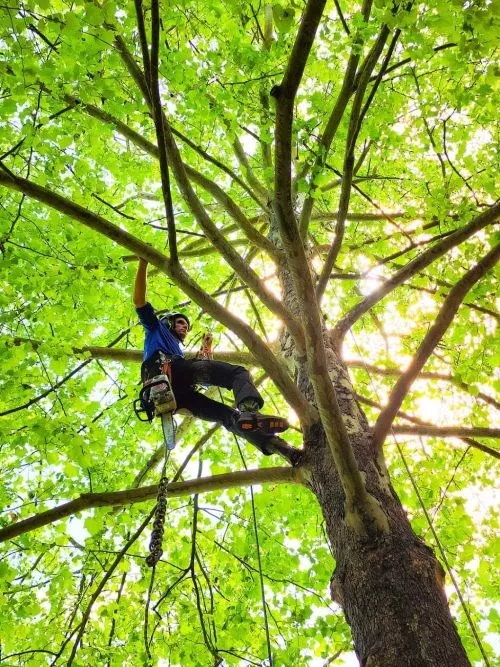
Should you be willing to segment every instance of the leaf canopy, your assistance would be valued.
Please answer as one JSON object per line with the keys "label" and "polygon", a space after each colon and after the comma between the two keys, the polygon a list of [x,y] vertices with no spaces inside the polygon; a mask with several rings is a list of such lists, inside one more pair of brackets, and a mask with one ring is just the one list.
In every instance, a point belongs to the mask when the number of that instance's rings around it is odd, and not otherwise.
{"label": "leaf canopy", "polygon": [[[380,60],[367,89],[379,85],[361,126],[355,152],[356,166],[343,243],[323,300],[323,313],[329,327],[403,265],[473,219],[495,200],[497,184],[498,63],[494,61],[495,4],[436,0],[393,13],[392,3],[377,0],[367,23],[354,3],[327,4],[294,106],[293,168],[298,216],[306,199],[314,200],[307,239],[313,266],[320,272],[334,234],[349,127],[349,109],[343,114],[328,153],[321,139],[339,92],[351,51],[365,58],[383,23],[402,32],[379,83]],[[1,526],[87,493],[131,488],[159,445],[160,429],[137,422],[131,412],[139,381],[137,365],[75,356],[74,349],[91,345],[141,348],[143,335],[130,302],[136,263],[121,246],[19,192],[1,187],[0,216],[2,339]],[[7,169],[93,211],[168,255],[166,227],[154,125],[149,108],[114,45],[118,33],[142,67],[134,2],[30,0],[0,9],[0,154]],[[303,9],[297,2],[260,6],[235,2],[182,0],[161,10],[160,89],[166,115],[174,130],[184,163],[207,179],[188,172],[194,189],[217,228],[270,288],[279,291],[272,258],[243,234],[238,215],[266,236],[273,185],[274,102],[269,91],[283,79]],[[252,508],[248,489],[233,489],[169,501],[164,556],[151,589],[147,648],[144,639],[144,611],[151,574],[144,564],[149,531],[144,532],[121,561],[94,605],[74,664],[147,664],[150,649],[154,664],[189,665],[264,664],[267,655]],[[68,660],[83,613],[106,570],[146,516],[149,504],[116,509],[96,509],[23,535],[4,545],[0,557],[0,654],[18,664],[39,665]],[[255,506],[274,665],[319,665],[336,653],[339,666],[350,649],[350,634],[339,607],[329,600],[328,586],[333,566],[316,501],[304,487],[284,485],[255,487]],[[498,515],[492,502],[494,458],[458,439],[397,436],[441,542],[487,648],[498,619],[493,572]],[[493,271],[473,288],[424,370],[454,379],[423,377],[414,384],[401,410],[433,425],[493,426],[500,406],[493,399],[498,388],[497,281]],[[451,287],[499,238],[490,224],[411,277],[356,322],[344,342],[344,356],[384,369],[405,369]],[[179,258],[194,281],[270,343],[276,343],[282,323],[242,283],[202,230],[172,178]],[[149,298],[157,308],[188,308],[193,316],[192,350],[205,327],[213,329],[219,350],[242,350],[241,342],[188,298],[176,282],[159,273],[150,277]],[[242,469],[242,456],[231,435],[217,430],[182,473],[187,478]],[[394,443],[389,441],[386,449],[392,480],[417,532],[434,548],[435,543]],[[396,378],[353,365],[350,372],[357,393],[383,404]],[[169,471],[170,477],[209,427],[193,420],[187,423]],[[449,588],[450,602],[470,660],[481,658],[454,590]],[[266,404],[286,413],[288,407],[272,381],[262,384]],[[274,462],[241,445],[246,466],[269,467]],[[290,430],[289,443],[301,446],[300,432]],[[364,405],[371,424],[380,410]],[[145,483],[154,483],[156,473],[152,467]],[[216,196],[217,185],[233,203]],[[494,449],[494,440],[478,438]]]}

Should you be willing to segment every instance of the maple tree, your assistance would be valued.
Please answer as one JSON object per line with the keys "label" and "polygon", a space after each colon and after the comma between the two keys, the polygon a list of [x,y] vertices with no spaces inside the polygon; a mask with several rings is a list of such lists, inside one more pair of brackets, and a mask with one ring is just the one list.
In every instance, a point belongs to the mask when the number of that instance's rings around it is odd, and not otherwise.
{"label": "maple tree", "polygon": [[[489,664],[493,626],[499,620],[492,574],[497,516],[489,500],[498,453],[494,371],[499,361],[494,267],[500,252],[496,228],[500,207],[495,197],[495,5],[434,1],[425,5],[315,0],[261,5],[183,0],[177,4],[30,0],[1,6],[0,173],[2,304],[2,429],[0,662],[19,664],[342,665],[352,650],[364,666]],[[170,480],[164,557],[153,575],[144,563],[161,459],[160,428],[136,422],[131,405],[138,392],[142,334],[130,301],[137,256],[151,262],[149,298],[157,308],[189,310],[193,324],[190,353],[207,327],[214,332],[215,356],[251,367],[270,406],[291,416],[283,457],[265,457],[215,426],[184,417],[168,472]],[[233,397],[208,389],[220,401]]]}

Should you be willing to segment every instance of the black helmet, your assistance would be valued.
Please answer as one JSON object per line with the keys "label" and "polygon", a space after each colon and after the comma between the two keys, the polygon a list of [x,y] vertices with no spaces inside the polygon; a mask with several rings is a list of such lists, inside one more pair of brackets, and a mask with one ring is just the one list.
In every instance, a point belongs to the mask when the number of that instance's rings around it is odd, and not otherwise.
{"label": "black helmet", "polygon": [[170,330],[174,330],[175,320],[181,317],[187,321],[188,325],[188,332],[191,327],[189,318],[186,314],[179,312],[169,312],[160,316],[160,321],[164,321]]}

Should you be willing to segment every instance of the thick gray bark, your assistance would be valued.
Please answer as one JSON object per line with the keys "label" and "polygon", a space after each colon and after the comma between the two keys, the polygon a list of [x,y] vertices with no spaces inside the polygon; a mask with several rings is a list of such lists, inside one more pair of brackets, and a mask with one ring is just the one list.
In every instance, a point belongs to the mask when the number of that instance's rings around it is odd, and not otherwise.
{"label": "thick gray bark", "polygon": [[[432,551],[415,534],[392,486],[382,458],[374,461],[367,421],[348,390],[345,369],[338,361],[335,383],[358,464],[366,476],[367,491],[378,500],[388,519],[390,528],[389,534],[374,541],[360,538],[343,520],[344,495],[322,427],[318,425],[310,430],[306,439],[306,464],[310,471],[310,487],[320,504],[336,562],[336,569],[331,582],[332,598],[342,606],[353,637],[355,651],[362,667],[459,667],[470,665],[451,617],[444,592],[444,571]],[[306,375],[301,373],[303,391],[310,393]]]}
{"label": "thick gray bark", "polygon": [[[305,453],[303,464],[308,469],[304,476],[310,488],[317,498],[325,520],[326,529],[336,562],[336,568],[331,580],[331,597],[341,605],[351,630],[356,654],[362,667],[465,667],[470,665],[451,617],[444,591],[444,571],[434,554],[414,533],[403,508],[390,482],[382,452],[374,453],[371,444],[371,432],[365,415],[358,403],[345,366],[325,338],[329,370],[337,399],[358,465],[366,482],[366,490],[379,502],[389,521],[389,534],[376,537],[362,537],[347,524],[344,514],[345,496],[322,425],[319,421],[304,433]],[[314,395],[305,360],[295,357],[290,337],[283,336],[284,354],[296,368],[295,374],[300,391],[309,401],[314,402]],[[297,304],[293,303],[293,286],[286,269],[280,271],[284,299],[292,312],[297,312]]]}

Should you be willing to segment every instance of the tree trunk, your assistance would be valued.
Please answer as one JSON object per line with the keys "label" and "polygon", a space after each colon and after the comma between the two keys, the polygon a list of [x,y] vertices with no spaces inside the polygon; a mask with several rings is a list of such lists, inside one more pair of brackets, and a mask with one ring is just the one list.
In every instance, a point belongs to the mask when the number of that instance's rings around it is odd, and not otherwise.
{"label": "tree trunk", "polygon": [[[398,498],[391,485],[382,454],[375,461],[371,446],[370,430],[365,416],[355,399],[345,366],[330,349],[331,376],[359,466],[365,476],[367,489],[379,502],[389,520],[390,532],[374,541],[359,536],[343,521],[344,495],[321,424],[314,426],[305,437],[306,463],[310,471],[310,487],[320,504],[326,524],[326,528],[336,561],[336,568],[331,581],[332,599],[341,605],[352,632],[355,650],[362,667],[461,667],[470,665],[451,617],[444,591],[444,571],[434,554],[414,533]],[[301,387],[311,399],[310,382],[303,371],[299,374]]]}
{"label": "tree trunk", "polygon": [[[319,421],[304,433],[304,465],[308,470],[309,486],[317,498],[325,520],[326,529],[336,562],[330,588],[332,599],[342,607],[351,630],[355,651],[362,667],[471,667],[450,613],[444,589],[445,572],[431,549],[424,544],[413,531],[398,497],[391,484],[382,450],[375,456],[368,421],[355,396],[347,368],[338,355],[329,336],[324,332],[328,370],[347,432],[368,493],[378,500],[389,521],[389,533],[374,539],[361,536],[344,521],[344,493],[322,425]],[[282,356],[295,376],[299,389],[308,401],[315,405],[314,390],[308,373],[306,359],[298,358],[290,335],[284,329],[280,342]],[[301,317],[292,278],[287,266],[282,264],[278,271],[283,301],[294,316]],[[270,236],[279,245],[275,219],[270,218]]]}

